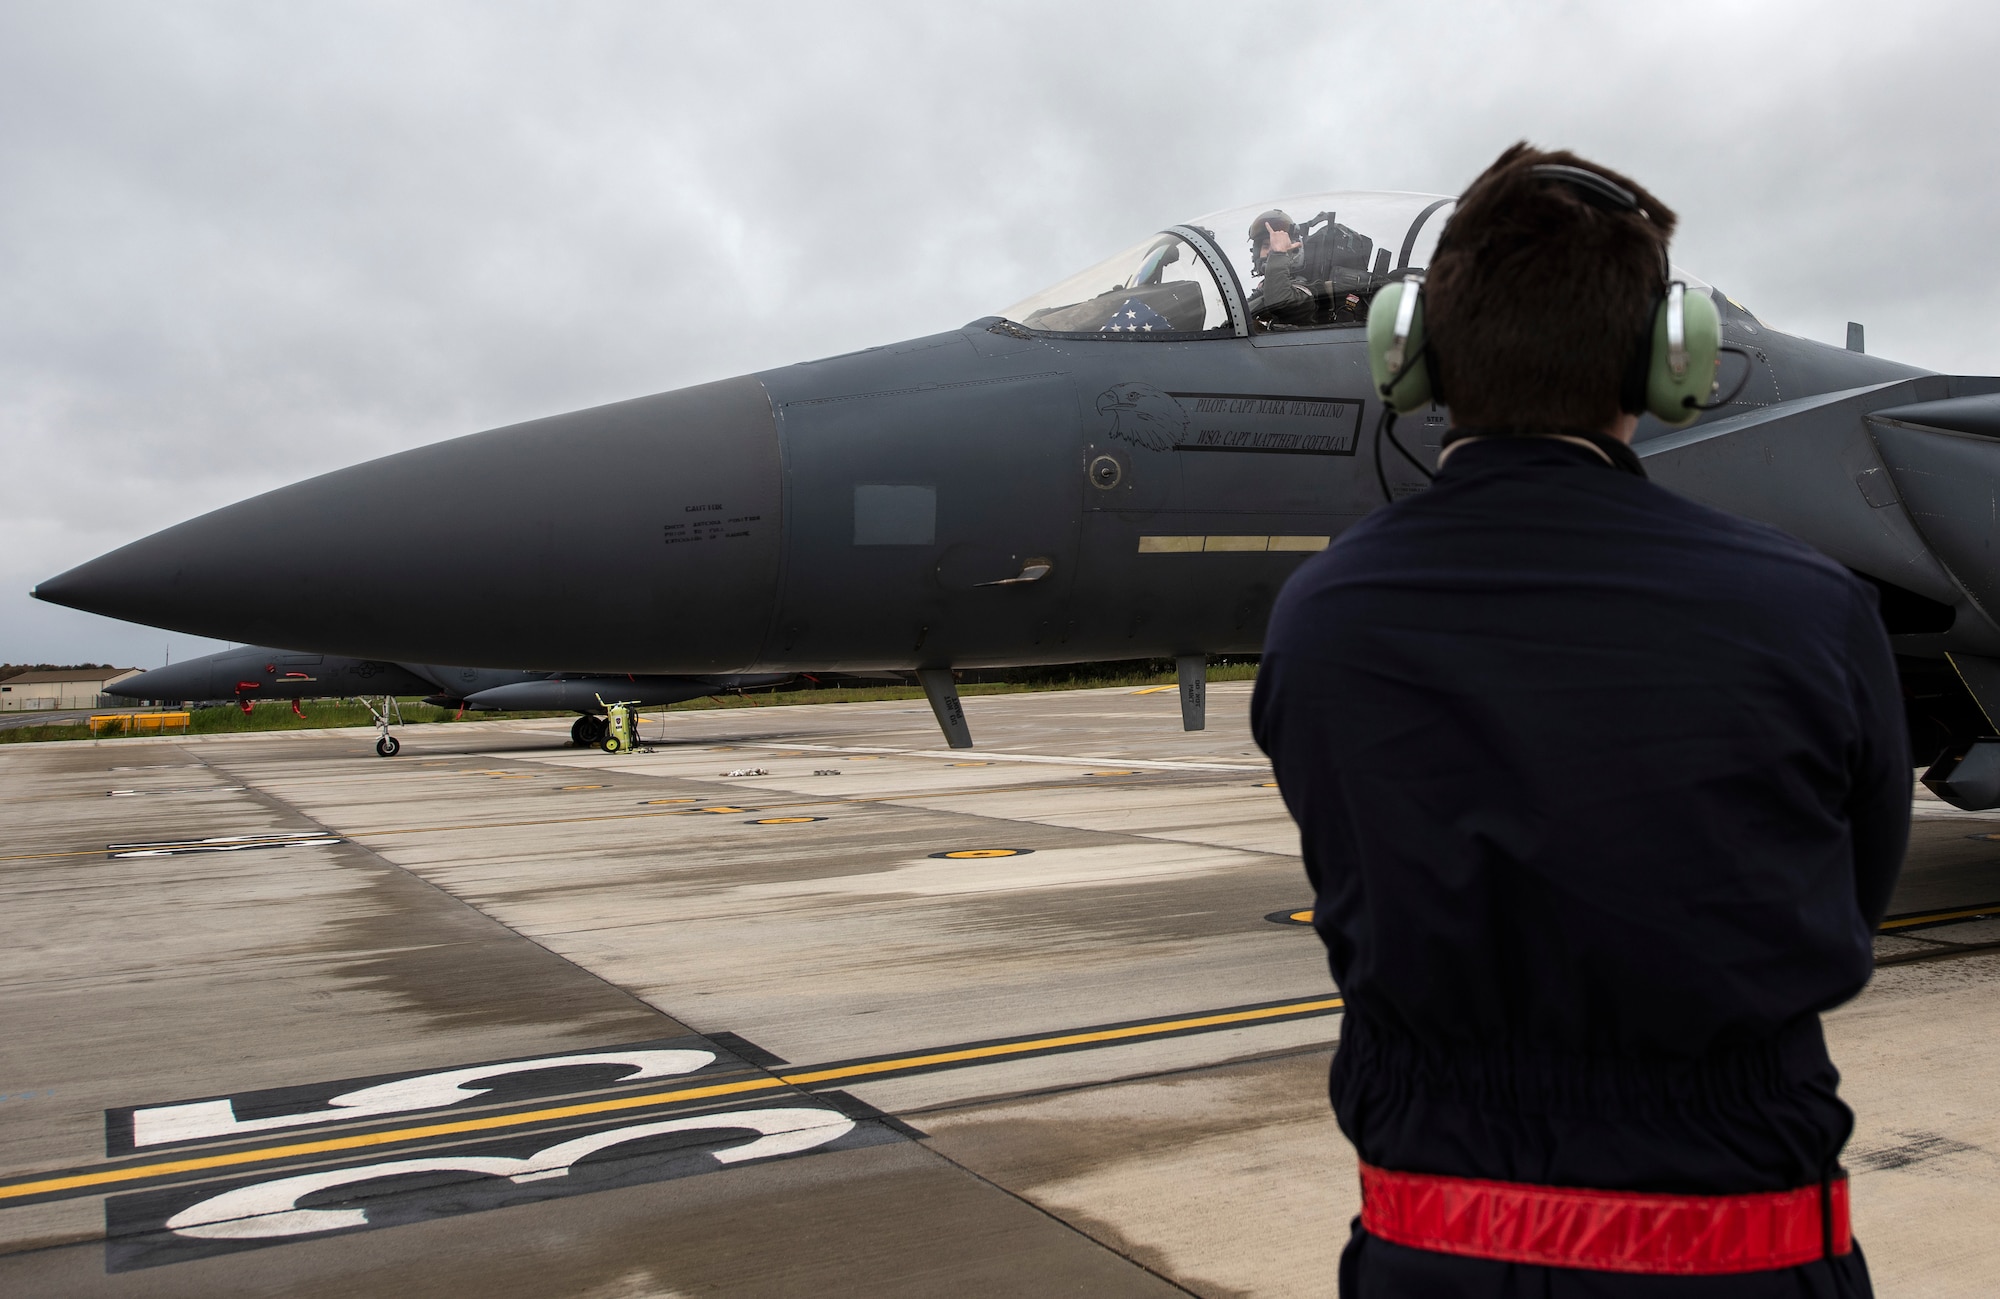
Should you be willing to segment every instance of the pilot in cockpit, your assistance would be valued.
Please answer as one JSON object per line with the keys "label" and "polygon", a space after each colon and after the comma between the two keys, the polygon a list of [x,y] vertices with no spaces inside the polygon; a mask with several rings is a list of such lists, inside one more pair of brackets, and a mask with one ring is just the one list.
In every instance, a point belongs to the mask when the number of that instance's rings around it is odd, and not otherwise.
{"label": "pilot in cockpit", "polygon": [[1261,214],[1251,222],[1248,233],[1253,271],[1263,278],[1248,307],[1252,315],[1262,320],[1286,320],[1295,315],[1312,313],[1312,296],[1303,284],[1304,247],[1300,228],[1285,211],[1273,209]]}
{"label": "pilot in cockpit", "polygon": [[[1301,225],[1282,210],[1274,209],[1258,215],[1249,228],[1252,270],[1263,278],[1248,305],[1252,318],[1265,327],[1303,327],[1364,322],[1369,298],[1386,277],[1388,250],[1375,250],[1369,237],[1336,222],[1333,211],[1317,213]],[[1374,270],[1368,269],[1371,250],[1378,253]]]}

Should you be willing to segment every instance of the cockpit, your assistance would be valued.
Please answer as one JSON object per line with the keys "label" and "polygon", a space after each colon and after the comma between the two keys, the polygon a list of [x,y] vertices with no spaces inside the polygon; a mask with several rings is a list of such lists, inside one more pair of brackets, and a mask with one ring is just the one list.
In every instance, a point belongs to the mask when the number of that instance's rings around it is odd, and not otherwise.
{"label": "cockpit", "polygon": [[1214,213],[1157,234],[1005,310],[1005,318],[1028,329],[1046,333],[1185,338],[1361,323],[1372,296],[1381,286],[1425,266],[1454,200],[1444,196],[1404,193],[1348,192],[1313,195]]}
{"label": "cockpit", "polygon": [[[1151,237],[1000,312],[1007,321],[1039,333],[1129,340],[1224,337],[1364,324],[1373,295],[1384,285],[1425,270],[1456,200],[1448,196],[1415,193],[1355,191],[1317,194],[1213,213]],[[1673,276],[1704,292],[1709,286],[1676,268]]]}

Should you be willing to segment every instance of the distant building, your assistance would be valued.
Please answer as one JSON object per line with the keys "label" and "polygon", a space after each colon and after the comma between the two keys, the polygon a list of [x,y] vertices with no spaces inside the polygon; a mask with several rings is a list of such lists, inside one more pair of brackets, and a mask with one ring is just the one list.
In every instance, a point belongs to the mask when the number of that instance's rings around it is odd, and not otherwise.
{"label": "distant building", "polygon": [[51,671],[28,671],[0,679],[0,711],[79,709],[128,705],[131,701],[104,694],[105,686],[139,673],[138,668],[95,668]]}

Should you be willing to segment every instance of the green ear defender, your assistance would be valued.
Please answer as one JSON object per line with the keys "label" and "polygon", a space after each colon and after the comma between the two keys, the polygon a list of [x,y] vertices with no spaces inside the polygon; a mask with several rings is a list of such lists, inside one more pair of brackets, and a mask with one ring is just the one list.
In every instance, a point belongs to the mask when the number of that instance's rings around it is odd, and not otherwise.
{"label": "green ear defender", "polygon": [[1396,414],[1404,414],[1430,402],[1433,396],[1425,349],[1420,283],[1414,280],[1404,280],[1382,286],[1371,303],[1367,323],[1367,352],[1371,375],[1378,394]]}
{"label": "green ear defender", "polygon": [[[1635,392],[1637,374],[1627,377],[1628,406],[1636,413],[1649,412],[1670,426],[1684,426],[1697,417],[1712,393],[1721,344],[1721,321],[1710,295],[1690,292],[1677,280],[1669,285],[1655,312],[1644,357],[1643,388]],[[1405,280],[1383,286],[1371,303],[1367,325],[1367,353],[1373,383],[1386,406],[1401,416],[1436,398],[1429,370],[1419,281]]]}
{"label": "green ear defender", "polygon": [[1712,297],[1705,293],[1689,294],[1683,282],[1672,282],[1655,312],[1651,330],[1644,396],[1645,410],[1671,426],[1682,426],[1697,418],[1713,389],[1721,344],[1721,321]]}

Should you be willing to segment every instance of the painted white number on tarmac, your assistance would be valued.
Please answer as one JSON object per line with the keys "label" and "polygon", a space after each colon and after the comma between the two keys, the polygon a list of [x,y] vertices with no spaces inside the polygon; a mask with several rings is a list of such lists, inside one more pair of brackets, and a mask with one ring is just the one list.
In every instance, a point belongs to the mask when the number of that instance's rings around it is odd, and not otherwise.
{"label": "painted white number on tarmac", "polygon": [[236,1189],[204,1200],[167,1219],[166,1226],[181,1236],[217,1240],[265,1239],[367,1226],[365,1209],[300,1209],[297,1200],[317,1192],[384,1177],[423,1172],[458,1171],[506,1178],[518,1184],[550,1181],[566,1176],[577,1160],[615,1145],[659,1134],[712,1129],[749,1129],[763,1134],[750,1142],[710,1152],[719,1163],[729,1164],[799,1152],[832,1142],[853,1129],[855,1122],[831,1110],[820,1108],[774,1108],[723,1113],[641,1124],[596,1133],[557,1144],[526,1158],[462,1155],[401,1160],[283,1178]]}
{"label": "painted white number on tarmac", "polygon": [[715,1061],[714,1053],[699,1050],[642,1050],[558,1056],[425,1074],[360,1089],[330,1098],[329,1109],[239,1120],[231,1098],[141,1109],[133,1112],[133,1145],[140,1148],[171,1142],[212,1139],[273,1130],[445,1107],[483,1096],[491,1089],[474,1085],[519,1073],[570,1066],[627,1065],[634,1071],[618,1081],[622,1083],[695,1072]]}

